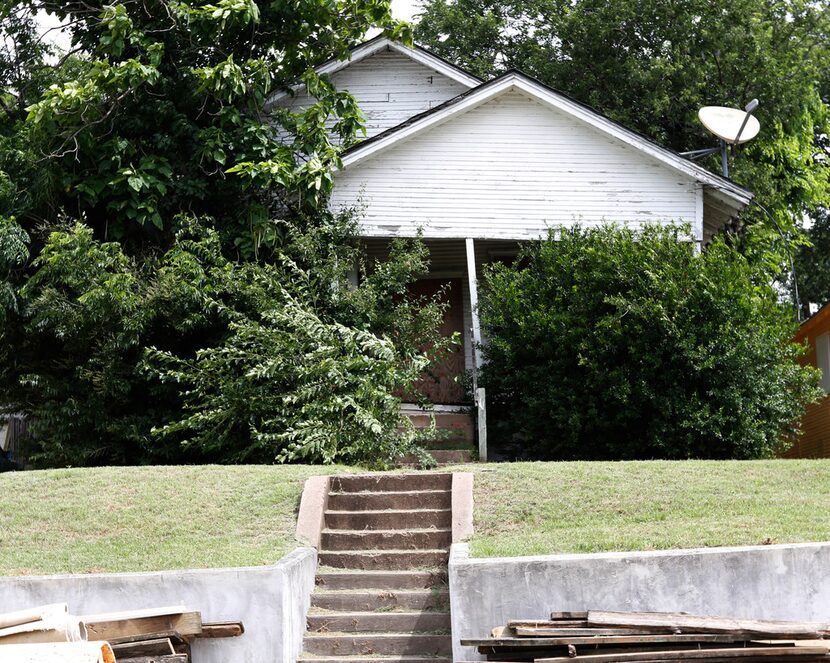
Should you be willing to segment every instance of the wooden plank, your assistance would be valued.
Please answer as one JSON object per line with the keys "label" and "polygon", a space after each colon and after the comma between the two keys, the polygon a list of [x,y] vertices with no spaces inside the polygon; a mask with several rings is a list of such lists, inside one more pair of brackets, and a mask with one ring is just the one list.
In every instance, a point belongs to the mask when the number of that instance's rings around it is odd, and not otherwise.
{"label": "wooden plank", "polygon": [[240,621],[234,621],[230,622],[221,622],[203,623],[201,633],[196,637],[205,638],[219,638],[236,637],[241,636],[244,632],[244,624]]}
{"label": "wooden plank", "polygon": [[170,615],[176,615],[190,612],[182,605],[167,606],[124,611],[110,612],[84,615],[79,618],[85,621],[97,622],[104,621],[114,621],[147,617]]}
{"label": "wooden plank", "polygon": [[588,620],[590,625],[625,627],[667,627],[680,632],[741,632],[774,638],[806,638],[819,639],[830,634],[830,624],[762,620],[736,619],[724,617],[709,617],[688,615],[680,613],[668,613],[646,612],[642,613],[603,611],[589,611]]}
{"label": "wooden plank", "polygon": [[586,620],[588,616],[588,611],[555,611],[551,613],[550,618],[552,620],[569,619]]}
{"label": "wooden plank", "polygon": [[143,657],[125,658],[118,658],[116,663],[189,663],[190,659],[189,654],[171,654],[171,655]]}
{"label": "wooden plank", "polygon": [[110,644],[120,644],[136,642],[148,639],[168,639],[176,646],[186,642],[178,632],[169,630],[153,633],[142,633],[110,639]]}
{"label": "wooden plank", "polygon": [[589,636],[528,638],[524,637],[506,637],[483,639],[468,639],[460,641],[463,646],[531,648],[538,647],[551,647],[573,645],[596,645],[662,643],[714,642],[721,643],[744,642],[744,637],[736,637],[730,634],[670,634],[664,635],[642,634],[637,635],[602,636],[594,637]]}
{"label": "wooden plank", "polygon": [[157,638],[118,644],[111,644],[112,648],[117,660],[124,658],[148,656],[163,656],[177,653],[169,638]]}
{"label": "wooden plank", "polygon": [[[537,637],[598,636],[631,635],[653,635],[654,631],[646,629],[614,628],[566,628],[544,627],[529,627],[516,626],[511,627],[515,632],[517,636],[530,637]],[[673,633],[667,629],[660,629],[667,635]]]}
{"label": "wooden plank", "polygon": [[506,624],[510,627],[548,627],[563,628],[567,627],[574,628],[588,628],[589,626],[587,619],[562,619],[560,620],[511,620]]}
{"label": "wooden plank", "polygon": [[165,631],[175,631],[184,638],[200,636],[202,629],[201,616],[199,612],[188,612],[175,615],[166,615],[132,618],[110,621],[83,622],[86,627],[89,639],[112,641],[114,639],[143,634],[153,634]]}
{"label": "wooden plank", "polygon": [[[618,663],[640,661],[667,661],[722,658],[722,659],[783,657],[787,658],[816,657],[827,656],[828,647],[813,647],[761,647],[710,649],[694,649],[644,652],[638,651],[610,654],[603,654],[578,656],[577,660],[583,663]],[[535,659],[537,663],[573,663],[574,659],[567,657]]]}

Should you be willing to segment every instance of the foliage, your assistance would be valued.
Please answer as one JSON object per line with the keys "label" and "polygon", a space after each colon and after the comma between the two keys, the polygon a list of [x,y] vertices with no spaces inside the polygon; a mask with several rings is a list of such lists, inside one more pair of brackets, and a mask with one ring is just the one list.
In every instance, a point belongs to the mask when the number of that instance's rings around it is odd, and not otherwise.
{"label": "foliage", "polygon": [[[742,218],[750,226],[741,250],[775,276],[787,265],[787,250],[794,250],[802,240],[798,228],[804,214],[818,205],[827,204],[830,194],[829,160],[816,157],[827,151],[821,137],[828,132],[828,94],[826,66],[830,53],[830,6],[805,0],[737,0],[727,3],[691,0],[428,0],[416,32],[416,38],[439,54],[485,78],[515,67],[680,152],[714,144],[695,116],[699,107],[706,105],[744,106],[754,96],[762,102],[756,113],[763,127],[757,139],[733,151],[731,177],[756,193],[758,201],[770,211],[773,222],[758,208],[751,208]],[[721,172],[717,155],[707,162],[712,171]]]}
{"label": "foliage", "polygon": [[[376,273],[396,272],[396,277],[370,279],[353,289],[347,285],[344,273],[320,270],[334,279],[322,284],[331,300],[321,305],[319,290],[307,287],[311,270],[301,270],[293,261],[282,267],[233,263],[222,258],[214,237],[204,241],[178,240],[187,253],[189,281],[200,283],[201,309],[213,311],[227,322],[228,330],[222,341],[187,358],[150,347],[145,365],[166,383],[176,385],[184,402],[185,413],[159,431],[166,437],[178,437],[210,456],[232,461],[353,462],[383,466],[407,452],[415,453],[416,432],[403,420],[395,390],[413,383],[430,363],[430,356],[419,348],[427,344],[443,346],[448,342],[436,333],[444,309],[435,302],[420,310],[419,302],[401,301],[395,308],[400,318],[378,320],[374,311],[363,305],[398,289],[427,268],[423,245],[399,243],[387,263],[377,266]],[[181,261],[172,270],[160,276],[179,283]],[[424,315],[432,316],[412,334],[412,318],[424,322]],[[310,257],[319,262],[321,253],[316,250]],[[350,319],[352,327],[337,321]]]}
{"label": "foliage", "polygon": [[630,230],[609,226],[603,228],[563,230],[525,250],[526,268],[496,265],[488,272],[481,304],[483,331],[488,340],[483,378],[487,391],[491,435],[508,444],[511,436],[534,456],[548,459],[745,458],[768,457],[783,447],[805,405],[819,396],[815,370],[797,364],[802,350],[789,341],[796,323],[777,301],[776,293],[742,255],[719,239],[699,256],[677,237],[686,230],[648,227],[637,235]]}
{"label": "foliage", "polygon": [[[293,228],[298,238],[281,263],[234,262],[223,255],[217,232],[182,217],[172,246],[156,259],[139,262],[127,256],[118,243],[97,241],[89,227],[78,223],[52,233],[35,262],[36,270],[21,290],[21,334],[4,372],[6,398],[32,417],[31,429],[38,444],[37,463],[51,465],[123,464],[153,461],[360,462],[380,465],[411,449],[416,437],[411,429],[401,432],[400,401],[391,393],[410,384],[431,361],[421,346],[446,343],[436,332],[443,310],[436,302],[420,309],[417,302],[399,301],[396,320],[381,318],[363,302],[384,299],[427,268],[422,244],[401,244],[377,272],[395,272],[395,278],[374,278],[353,290],[347,287],[346,273],[337,255]],[[317,228],[321,237],[347,236],[350,219],[333,219]],[[299,257],[312,245],[316,249],[302,261]]]}
{"label": "foliage", "polygon": [[[391,20],[388,0],[305,0],[289,4],[223,0],[210,4],[154,0],[142,3],[33,0],[17,0],[8,11],[27,26],[38,9],[67,21],[73,47],[51,69],[51,77],[31,78],[41,85],[13,86],[26,113],[15,117],[15,135],[27,139],[18,143],[46,174],[35,188],[6,164],[0,148],[0,166],[29,200],[14,202],[20,224],[29,232],[45,220],[53,224],[62,211],[83,219],[99,239],[120,241],[131,255],[169,245],[175,231],[172,220],[179,212],[211,216],[227,246],[246,258],[252,257],[250,237],[268,235],[267,228],[288,209],[310,211],[320,204],[331,186],[331,169],[339,163],[339,150],[324,127],[329,120],[338,139],[348,144],[360,129],[361,114],[352,97],[315,74],[313,67],[328,58],[342,58],[375,25],[406,39],[406,29]],[[269,112],[265,105],[273,94],[303,81],[317,101],[301,112]],[[26,45],[29,33],[21,29],[11,34],[14,45]],[[31,58],[42,62],[46,54],[37,52]]]}
{"label": "foliage", "polygon": [[[426,267],[426,250],[417,242],[397,245],[388,264],[368,265],[357,245],[352,217],[331,218],[324,208],[341,151],[361,132],[362,116],[350,94],[337,90],[313,68],[328,58],[344,58],[372,27],[407,40],[407,27],[391,20],[389,0],[301,0],[292,4],[235,0],[212,2],[17,0],[0,5],[0,323],[0,401],[30,415],[37,464],[70,465],[251,460],[351,460],[381,464],[413,442],[413,431],[396,432],[401,423],[394,396],[429,359],[423,346],[439,351],[447,341],[434,336],[443,310],[436,301],[420,308],[405,296],[408,283]],[[64,21],[71,43],[67,51],[43,45],[34,15],[40,10]],[[304,83],[316,102],[298,112],[269,108],[269,98]],[[358,265],[369,275],[358,288],[350,287],[346,272]]]}
{"label": "foliage", "polygon": [[830,211],[826,208],[820,208],[811,214],[812,224],[806,234],[811,244],[800,248],[795,257],[796,276],[800,300],[802,304],[802,317],[809,316],[808,303],[823,305],[830,301]]}

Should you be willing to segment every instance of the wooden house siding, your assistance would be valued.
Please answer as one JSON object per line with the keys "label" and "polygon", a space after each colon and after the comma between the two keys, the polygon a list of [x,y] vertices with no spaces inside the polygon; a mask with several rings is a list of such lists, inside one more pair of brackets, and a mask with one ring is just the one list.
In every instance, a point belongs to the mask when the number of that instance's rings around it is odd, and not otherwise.
{"label": "wooden house siding", "polygon": [[691,177],[668,168],[634,148],[588,126],[564,112],[548,108],[519,91],[510,91],[409,139],[376,154],[337,173],[331,203],[333,208],[353,206],[358,199],[363,234],[371,237],[414,236],[420,227],[432,238],[481,238],[524,239],[542,236],[548,227],[582,222],[585,226],[610,221],[638,224],[648,222],[688,222],[698,234],[702,233],[702,186]]}
{"label": "wooden house siding", "polygon": [[[809,406],[801,420],[802,431],[792,447],[783,456],[793,458],[830,457],[830,394],[816,403]],[[802,363],[806,365],[817,366],[816,346],[818,338],[824,334],[830,333],[830,304],[802,324],[794,338],[795,342],[802,343],[806,341],[809,345],[809,351],[802,359]]]}
{"label": "wooden house siding", "polygon": [[[401,54],[390,50],[384,50],[352,64],[332,74],[331,79],[337,90],[348,90],[354,96],[365,117],[366,137],[371,137],[403,122],[413,116],[426,111],[468,90],[467,86]],[[312,99],[304,90],[293,96],[278,101],[277,105],[298,111],[311,105]]]}

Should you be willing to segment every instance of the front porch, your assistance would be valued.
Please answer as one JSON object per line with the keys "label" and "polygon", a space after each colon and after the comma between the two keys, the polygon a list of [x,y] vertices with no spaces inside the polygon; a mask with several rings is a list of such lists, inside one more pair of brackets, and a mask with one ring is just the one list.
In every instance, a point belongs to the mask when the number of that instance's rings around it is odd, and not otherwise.
{"label": "front porch", "polygon": [[[478,315],[478,286],[484,267],[491,262],[511,260],[518,254],[520,240],[487,240],[468,238],[464,239],[423,239],[430,253],[430,271],[413,285],[413,294],[431,296],[443,290],[448,305],[441,331],[445,336],[458,332],[461,339],[461,347],[420,381],[415,389],[436,406],[434,412],[439,429],[448,429],[457,433],[449,438],[457,444],[460,439],[464,439],[477,448],[480,460],[487,461],[486,404],[486,392],[476,382],[477,367],[481,365],[481,345],[483,341]],[[369,261],[383,260],[388,257],[391,238],[365,238],[363,241]],[[404,410],[416,426],[428,424],[428,415],[415,404],[405,403]]]}

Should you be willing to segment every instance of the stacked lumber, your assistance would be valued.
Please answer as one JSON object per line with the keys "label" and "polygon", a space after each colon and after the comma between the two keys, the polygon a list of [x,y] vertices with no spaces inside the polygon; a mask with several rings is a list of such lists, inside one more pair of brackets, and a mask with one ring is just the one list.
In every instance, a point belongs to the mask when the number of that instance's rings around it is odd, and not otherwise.
{"label": "stacked lumber", "polygon": [[490,638],[461,640],[463,646],[474,646],[490,661],[552,663],[619,663],[693,661],[704,663],[740,663],[756,661],[799,663],[830,663],[830,642],[823,639],[830,637],[830,624],[764,620],[753,620],[691,615],[684,613],[589,611],[554,612],[544,621],[516,620],[493,629]]}
{"label": "stacked lumber", "polygon": [[191,663],[190,643],[196,638],[213,638],[236,637],[245,632],[241,622],[202,623],[201,612],[188,610],[180,606],[82,616],[70,615],[67,604],[54,604],[12,613],[0,614],[0,661],[7,663],[61,662],[70,663]]}

